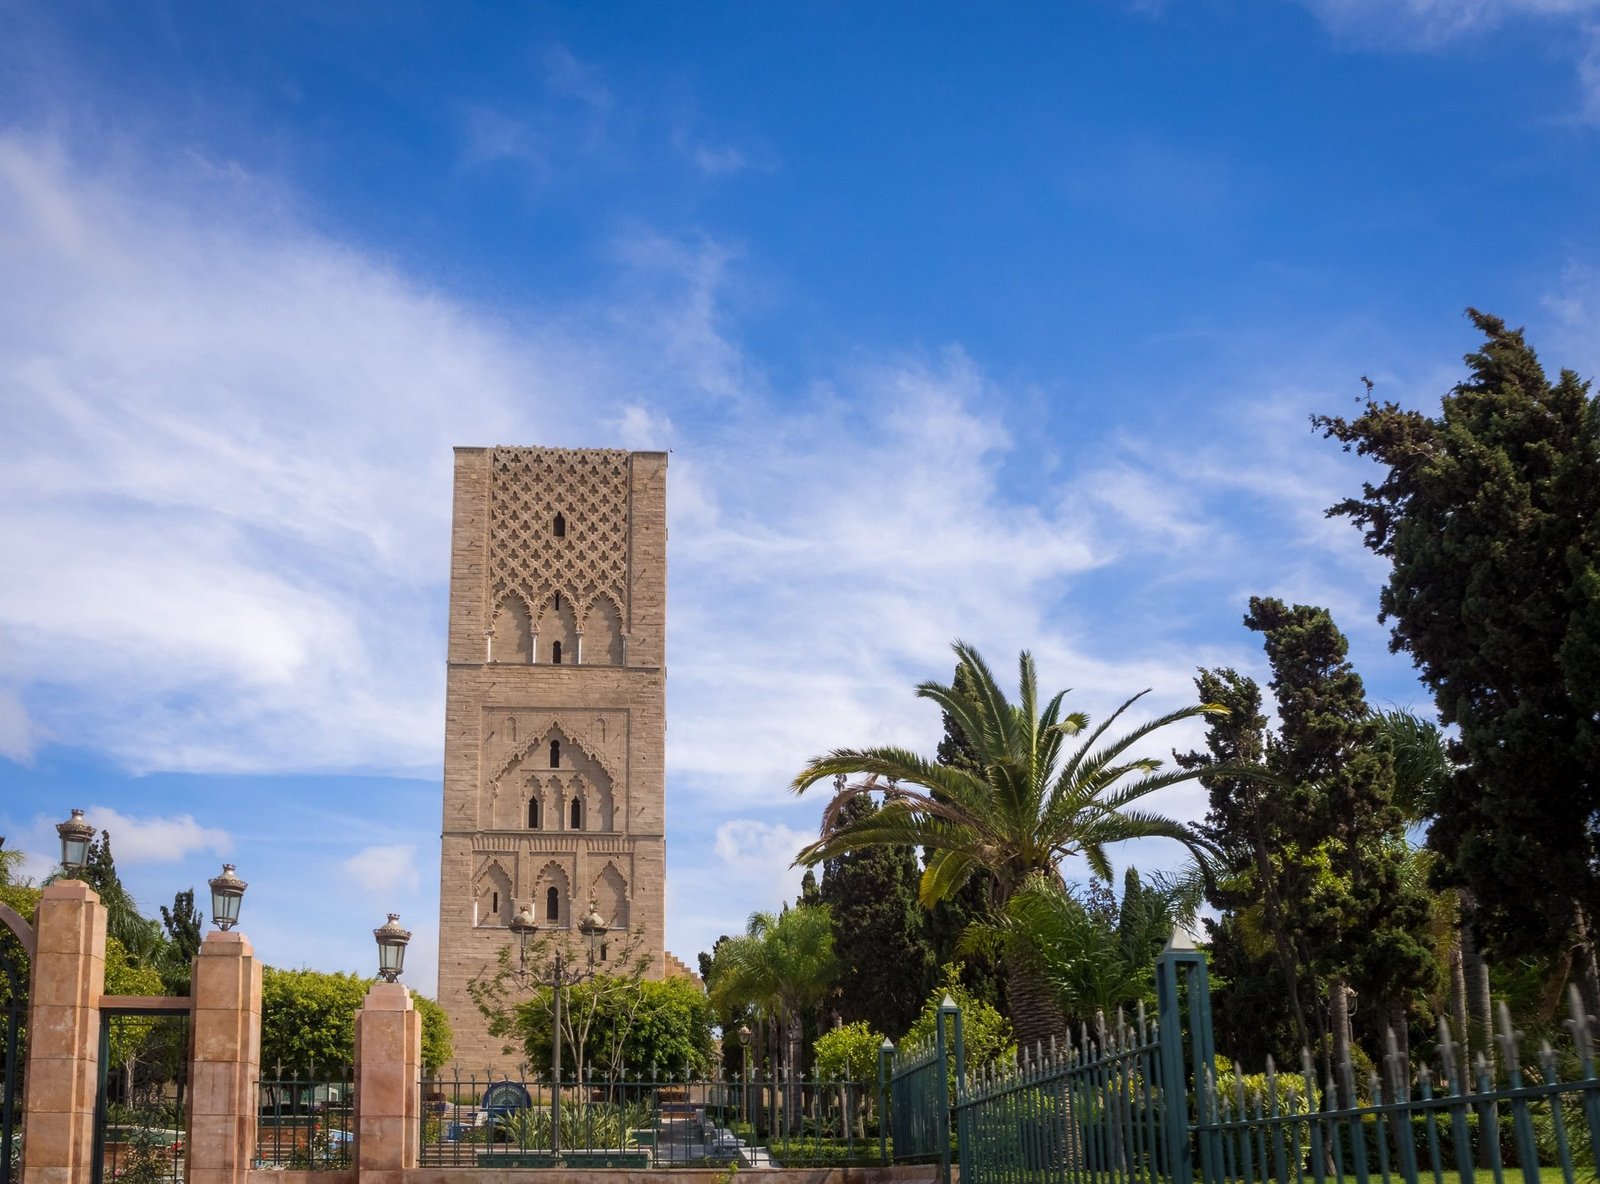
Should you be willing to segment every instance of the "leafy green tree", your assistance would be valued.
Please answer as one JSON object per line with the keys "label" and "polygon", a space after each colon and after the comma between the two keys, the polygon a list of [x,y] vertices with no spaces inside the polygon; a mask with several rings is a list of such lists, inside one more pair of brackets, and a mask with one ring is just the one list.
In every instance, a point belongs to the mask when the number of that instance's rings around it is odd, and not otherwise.
{"label": "leafy green tree", "polygon": [[1552,383],[1522,334],[1495,316],[1467,310],[1484,343],[1466,359],[1470,374],[1444,397],[1437,416],[1369,399],[1357,417],[1319,416],[1312,421],[1325,435],[1381,465],[1381,478],[1329,509],[1361,527],[1367,547],[1390,562],[1389,576],[1380,596],[1380,618],[1392,624],[1391,648],[1409,653],[1435,700],[1442,724],[1457,726],[1456,767],[1438,795],[1428,841],[1445,855],[1444,874],[1473,893],[1479,925],[1493,946],[1509,955],[1559,948],[1600,909],[1600,570],[1595,559],[1600,548],[1600,416],[1587,384],[1567,369]]}
{"label": "leafy green tree", "polygon": [[[1263,635],[1280,724],[1276,736],[1265,731],[1259,688],[1232,670],[1202,671],[1196,683],[1201,696],[1234,708],[1210,724],[1207,752],[1179,756],[1179,764],[1201,772],[1212,799],[1206,829],[1223,853],[1221,878],[1212,903],[1234,912],[1237,924],[1216,933],[1219,940],[1242,938],[1253,958],[1274,951],[1300,1040],[1312,1029],[1329,1034],[1334,1059],[1347,1055],[1349,997],[1359,989],[1377,1033],[1397,1019],[1403,1028],[1410,1008],[1438,982],[1439,970],[1428,941],[1429,908],[1425,893],[1407,879],[1404,816],[1395,803],[1394,763],[1390,747],[1367,705],[1361,680],[1347,660],[1347,643],[1325,609],[1253,597],[1244,624]],[[1244,778],[1235,773],[1253,758],[1270,777]],[[1227,958],[1235,975],[1250,965],[1250,957]],[[1324,1029],[1317,996],[1327,996],[1331,1013]]]}
{"label": "leafy green tree", "polygon": [[[563,1005],[580,1014],[593,1010],[594,1020],[584,1028],[583,1064],[594,1074],[612,1077],[645,1075],[659,1080],[662,1074],[705,1076],[712,1064],[714,1011],[705,993],[689,978],[618,980],[602,976],[565,988]],[[529,1065],[546,1074],[552,1064],[550,987],[540,987],[518,1007],[518,1030]],[[569,1059],[562,1075],[567,1077],[573,1067]]]}
{"label": "leafy green tree", "polygon": [[[1063,714],[1064,691],[1040,707],[1035,666],[1029,653],[1020,655],[1020,702],[1011,704],[976,650],[959,641],[954,648],[974,690],[969,697],[937,683],[923,683],[915,692],[946,710],[976,755],[976,767],[952,767],[898,748],[843,749],[812,759],[794,782],[796,793],[837,775],[865,774],[863,779],[836,792],[824,816],[820,839],[802,850],[798,860],[808,866],[845,853],[885,845],[920,846],[932,854],[918,890],[924,906],[946,898],[977,876],[987,881],[991,908],[998,912],[1031,875],[1055,875],[1065,859],[1081,854],[1094,874],[1110,877],[1106,846],[1133,838],[1168,837],[1199,853],[1206,844],[1187,824],[1136,806],[1147,795],[1198,776],[1194,771],[1161,772],[1159,760],[1129,755],[1131,748],[1173,723],[1220,710],[1212,705],[1188,708],[1151,720],[1116,738],[1108,731],[1143,695],[1132,696],[1068,752],[1064,743],[1088,730],[1088,717],[1081,713]],[[1006,957],[1008,1007],[1020,1038],[1030,1043],[1065,1035],[1064,1019],[1033,967],[1023,958]],[[880,809],[848,821],[843,811],[856,796],[883,794]]]}
{"label": "leafy green tree", "polygon": [[966,1065],[969,1071],[1016,1057],[1017,1044],[1012,1025],[1000,1011],[972,993],[960,980],[959,968],[952,964],[944,967],[939,981],[926,999],[917,1019],[897,1043],[900,1047],[916,1049],[931,1046],[936,1037],[937,1011],[946,997],[951,998],[961,1012]]}
{"label": "leafy green tree", "polygon": [[[837,1012],[848,1023],[863,1021],[881,1031],[901,1031],[915,1018],[932,980],[931,952],[923,937],[923,912],[915,901],[919,871],[912,848],[886,846],[841,854],[825,862],[820,898],[829,908],[833,926],[834,948],[840,965]],[[863,795],[850,802],[844,811],[847,822],[868,815],[879,807]]]}
{"label": "leafy green tree", "polygon": [[[267,1072],[304,1073],[320,1067],[331,1068],[353,1064],[355,1016],[374,980],[347,973],[328,973],[305,969],[288,970],[264,967],[261,1033],[261,1063]],[[423,1067],[434,1071],[451,1056],[451,1035],[447,1016],[435,1002],[413,992],[413,1002],[421,1014]]]}
{"label": "leafy green tree", "polygon": [[[137,1067],[143,1060],[176,1054],[177,1050],[156,1037],[171,1033],[173,1025],[160,1018],[119,1017],[110,1027],[108,1065],[120,1072],[122,1093],[125,1102],[132,1100]],[[152,996],[165,994],[165,984],[160,974],[153,968],[143,965],[128,952],[117,938],[108,935],[106,942],[104,981],[105,993],[115,995]]]}
{"label": "leafy green tree", "polygon": [[859,1083],[874,1083],[877,1077],[879,1053],[886,1035],[862,1020],[838,1026],[819,1036],[814,1045],[816,1075],[821,1080],[844,1080]]}
{"label": "leafy green tree", "polygon": [[789,907],[776,914],[759,912],[751,915],[745,934],[730,940],[718,951],[707,986],[714,1004],[719,1007],[748,1004],[776,1023],[788,1040],[788,1065],[800,1066],[802,1023],[805,1013],[828,994],[837,978],[839,966],[835,953],[832,923],[827,905]]}
{"label": "leafy green tree", "polygon": [[1032,962],[1070,1025],[1096,1026],[1100,1017],[1154,1001],[1154,961],[1178,924],[1191,925],[1203,896],[1203,883],[1198,875],[1157,879],[1146,885],[1135,868],[1127,869],[1120,903],[1113,896],[1110,908],[1090,906],[1055,877],[1036,876],[1023,885],[1008,902],[1003,924],[973,931],[974,938],[1015,945],[1020,956]]}
{"label": "leafy green tree", "polygon": [[176,995],[187,995],[190,990],[193,962],[198,953],[203,940],[203,915],[195,904],[194,888],[176,892],[171,908],[160,906],[162,924],[167,936],[162,952],[160,970],[170,993]]}

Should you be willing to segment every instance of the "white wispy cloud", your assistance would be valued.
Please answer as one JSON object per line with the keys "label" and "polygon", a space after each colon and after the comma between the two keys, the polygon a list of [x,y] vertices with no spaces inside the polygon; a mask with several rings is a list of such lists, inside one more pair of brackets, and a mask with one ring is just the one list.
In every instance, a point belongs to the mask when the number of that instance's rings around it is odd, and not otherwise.
{"label": "white wispy cloud", "polygon": [[188,813],[171,816],[130,816],[106,805],[92,805],[85,810],[85,819],[99,830],[112,834],[112,853],[118,864],[177,863],[196,853],[209,852],[220,857],[228,854],[233,848],[233,839],[225,829],[204,826]]}
{"label": "white wispy cloud", "polygon": [[421,877],[417,862],[417,848],[409,843],[367,846],[341,862],[341,869],[350,880],[364,890],[382,897],[398,893],[416,893],[420,887]]}
{"label": "white wispy cloud", "polygon": [[1574,71],[1578,88],[1577,116],[1587,123],[1600,123],[1600,0],[1301,0],[1335,37],[1358,47],[1417,52],[1439,52],[1469,37],[1486,35],[1515,20],[1541,20],[1560,31],[1569,52],[1575,51]]}

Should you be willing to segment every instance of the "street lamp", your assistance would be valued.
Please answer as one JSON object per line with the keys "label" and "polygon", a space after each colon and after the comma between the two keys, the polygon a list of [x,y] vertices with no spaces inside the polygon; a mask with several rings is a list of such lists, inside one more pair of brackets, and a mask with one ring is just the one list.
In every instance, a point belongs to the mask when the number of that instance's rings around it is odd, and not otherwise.
{"label": "street lamp", "polygon": [[227,932],[238,922],[242,897],[248,885],[235,875],[235,865],[224,863],[222,873],[208,881],[211,894],[213,921],[221,931]]}
{"label": "street lamp", "polygon": [[[518,935],[519,948],[518,969],[511,973],[520,986],[547,985],[552,987],[553,1022],[551,1112],[552,1160],[559,1164],[560,1145],[560,1088],[562,1064],[562,989],[593,977],[599,950],[609,927],[598,914],[595,902],[591,899],[588,913],[577,927],[586,944],[586,965],[577,969],[567,964],[562,945],[557,942],[546,974],[540,975],[528,967],[528,938],[540,929],[530,908],[526,907],[514,915],[508,926]],[[546,926],[553,932],[559,931],[560,926]]]}
{"label": "street lamp", "polygon": [[75,876],[87,866],[90,843],[94,835],[94,827],[85,821],[83,810],[75,808],[71,812],[71,816],[67,821],[57,824],[56,828],[61,844],[61,863],[69,876]]}
{"label": "street lamp", "polygon": [[750,1061],[752,1034],[751,1030],[747,1024],[742,1022],[736,1033],[742,1047],[743,1059],[743,1079],[742,1102],[743,1118],[747,1123],[752,1121],[749,1100],[750,1072]]}
{"label": "street lamp", "polygon": [[402,973],[406,947],[412,935],[410,931],[399,926],[399,914],[388,914],[387,923],[373,931],[379,950],[379,975],[385,982],[396,983]]}

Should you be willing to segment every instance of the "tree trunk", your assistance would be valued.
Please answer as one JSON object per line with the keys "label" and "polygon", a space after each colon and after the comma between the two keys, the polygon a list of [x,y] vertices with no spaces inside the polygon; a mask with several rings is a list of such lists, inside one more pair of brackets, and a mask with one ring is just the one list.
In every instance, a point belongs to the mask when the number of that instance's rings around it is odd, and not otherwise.
{"label": "tree trunk", "polygon": [[1409,1017],[1408,1010],[1404,1003],[1397,1002],[1390,1005],[1388,1025],[1394,1036],[1396,1052],[1399,1058],[1398,1063],[1392,1067],[1391,1072],[1402,1077],[1409,1077]]}
{"label": "tree trunk", "polygon": [[1451,1017],[1461,1054],[1457,1059],[1457,1070],[1464,1080],[1468,1067],[1465,1052],[1469,1029],[1469,1007],[1467,977],[1460,934],[1456,946],[1452,951],[1450,960],[1451,976]]}
{"label": "tree trunk", "polygon": [[789,1084],[785,1098],[785,1114],[786,1124],[791,1133],[800,1133],[803,1111],[800,1101],[800,1070],[802,1039],[802,1018],[797,1010],[790,1015],[786,1071]]}
{"label": "tree trunk", "polygon": [[1356,1102],[1353,1089],[1353,1069],[1351,1063],[1351,1033],[1349,1003],[1349,988],[1343,978],[1334,981],[1330,989],[1330,1024],[1332,1031],[1332,1054],[1338,1104],[1342,1108],[1352,1108]]}
{"label": "tree trunk", "polygon": [[1005,957],[1007,977],[1007,999],[1011,1020],[1019,1050],[1033,1048],[1036,1042],[1048,1048],[1053,1037],[1064,1046],[1067,1035],[1066,1020],[1044,983],[1033,969],[1017,954],[1008,952]]}
{"label": "tree trunk", "polygon": [[1600,957],[1598,957],[1593,933],[1589,926],[1585,909],[1576,900],[1573,905],[1578,953],[1578,959],[1585,1009],[1588,1014],[1600,1014]]}

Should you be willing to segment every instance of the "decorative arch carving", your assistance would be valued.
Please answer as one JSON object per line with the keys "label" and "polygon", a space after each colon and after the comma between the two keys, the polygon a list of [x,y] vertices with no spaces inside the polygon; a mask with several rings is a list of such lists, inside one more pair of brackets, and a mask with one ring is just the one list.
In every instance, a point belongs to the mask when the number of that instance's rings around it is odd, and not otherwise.
{"label": "decorative arch carving", "polygon": [[618,604],[608,593],[602,592],[592,597],[585,609],[584,622],[584,664],[621,666],[625,659],[625,650],[622,615]]}
{"label": "decorative arch carving", "polygon": [[570,728],[560,717],[556,717],[545,729],[531,729],[525,738],[510,748],[496,767],[491,777],[491,782],[498,782],[514,767],[533,757],[535,767],[542,768],[548,767],[542,756],[547,752],[549,739],[559,739],[562,745],[563,766],[568,765],[571,754],[578,752],[599,766],[614,785],[619,778],[609,754],[599,745],[589,745]]}
{"label": "decorative arch carving", "polygon": [[558,589],[540,603],[536,631],[537,661],[542,663],[575,664],[578,657],[578,630],[576,610],[571,598]]}
{"label": "decorative arch carving", "polygon": [[479,925],[502,926],[508,924],[514,912],[513,880],[511,876],[498,858],[490,858],[480,870],[474,885],[475,923]]}
{"label": "decorative arch carving", "polygon": [[509,590],[502,595],[496,604],[491,627],[492,646],[490,656],[492,661],[498,663],[526,663],[532,660],[533,650],[532,617],[525,599],[517,590]]}
{"label": "decorative arch carving", "polygon": [[613,861],[607,861],[604,868],[591,884],[590,893],[601,916],[611,929],[626,931],[629,927],[629,902],[628,883]]}
{"label": "decorative arch carving", "polygon": [[[564,926],[570,922],[571,910],[571,882],[565,869],[559,862],[552,860],[541,869],[535,882],[533,897],[537,917],[541,924],[549,923]],[[548,916],[549,893],[552,888],[556,890],[557,914],[553,919]]]}

